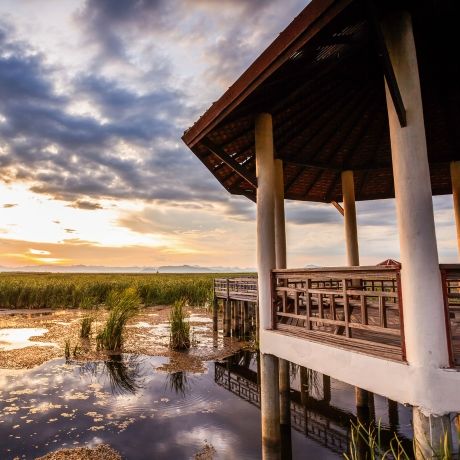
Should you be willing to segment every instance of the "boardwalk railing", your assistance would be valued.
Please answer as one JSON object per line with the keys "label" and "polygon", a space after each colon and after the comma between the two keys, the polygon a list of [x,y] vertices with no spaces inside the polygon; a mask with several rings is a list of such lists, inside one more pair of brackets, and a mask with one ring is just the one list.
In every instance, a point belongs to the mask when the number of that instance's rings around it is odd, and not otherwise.
{"label": "boardwalk railing", "polygon": [[405,360],[405,353],[402,314],[400,271],[399,266],[382,267],[358,267],[291,270],[272,270],[273,302],[273,317],[275,329],[316,341],[364,353],[396,360]]}
{"label": "boardwalk railing", "polygon": [[220,299],[256,302],[258,297],[257,277],[241,277],[239,278],[220,278],[214,279],[214,293],[215,297]]}
{"label": "boardwalk railing", "polygon": [[460,265],[456,264],[457,265],[440,265],[441,274],[443,282],[444,292],[444,297],[446,324],[450,363],[452,367],[456,366],[460,366]]}

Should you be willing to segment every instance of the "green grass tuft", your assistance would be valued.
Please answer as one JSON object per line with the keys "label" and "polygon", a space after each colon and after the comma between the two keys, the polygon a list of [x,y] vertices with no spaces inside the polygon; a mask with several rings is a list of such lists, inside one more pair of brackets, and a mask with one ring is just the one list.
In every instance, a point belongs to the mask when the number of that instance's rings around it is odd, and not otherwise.
{"label": "green grass tuft", "polygon": [[91,333],[92,324],[94,320],[93,316],[88,316],[83,318],[81,322],[81,326],[80,337],[83,338],[89,338]]}
{"label": "green grass tuft", "polygon": [[173,303],[170,313],[170,348],[177,350],[184,350],[190,348],[191,344],[190,323],[186,321],[189,315],[185,312],[186,300],[182,299]]}
{"label": "green grass tuft", "polygon": [[99,349],[103,349],[111,351],[119,350],[122,348],[123,334],[124,329],[127,322],[138,313],[140,306],[141,300],[138,295],[135,288],[130,287],[122,291],[110,295],[110,313],[103,330],[97,336],[97,345]]}

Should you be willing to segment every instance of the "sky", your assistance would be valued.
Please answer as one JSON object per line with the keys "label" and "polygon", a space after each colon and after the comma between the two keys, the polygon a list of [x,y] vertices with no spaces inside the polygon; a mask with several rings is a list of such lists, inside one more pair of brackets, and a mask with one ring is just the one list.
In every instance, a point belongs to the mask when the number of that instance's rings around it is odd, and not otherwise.
{"label": "sky", "polygon": [[[0,266],[65,265],[142,266],[183,265],[255,267],[255,204],[243,197],[230,196],[180,139],[182,134],[235,80],[305,6],[306,1],[294,0],[45,0],[0,0]],[[345,265],[343,217],[330,205],[286,202],[288,266]],[[358,203],[358,217],[361,264],[373,264],[399,255],[394,200]],[[451,196],[433,198],[440,258],[442,262],[457,262],[457,250]]]}

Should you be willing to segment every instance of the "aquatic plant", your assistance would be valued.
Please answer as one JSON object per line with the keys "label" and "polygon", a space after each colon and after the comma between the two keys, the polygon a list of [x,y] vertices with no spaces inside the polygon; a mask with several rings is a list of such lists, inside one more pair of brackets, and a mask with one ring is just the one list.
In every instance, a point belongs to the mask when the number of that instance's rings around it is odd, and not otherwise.
{"label": "aquatic plant", "polygon": [[64,345],[64,353],[66,361],[69,361],[71,357],[76,358],[80,352],[81,350],[78,344],[75,345],[72,351],[72,346],[71,341],[70,339],[66,339]]}
{"label": "aquatic plant", "polygon": [[65,342],[64,354],[65,356],[66,361],[68,361],[70,359],[71,355],[71,343],[69,339],[68,338]]}
{"label": "aquatic plant", "polygon": [[396,433],[391,440],[388,448],[383,448],[383,441],[381,435],[382,434],[380,420],[376,427],[373,423],[367,426],[358,420],[356,424],[352,422],[351,427],[351,438],[348,455],[344,453],[345,460],[360,460],[364,458],[370,460],[387,460],[385,459],[408,460],[411,458],[405,450]]}
{"label": "aquatic plant", "polygon": [[[364,459],[373,460],[410,460],[414,457],[413,452],[407,452],[396,432],[388,443],[383,441],[380,420],[377,426],[372,423],[368,426],[366,426],[358,420],[356,424],[352,422],[351,427],[351,439],[348,453],[343,453],[345,460],[360,460]],[[454,458],[450,448],[449,436],[446,432],[441,440],[441,450],[437,451],[432,447],[433,454],[428,458],[436,458],[440,460],[450,460]],[[414,438],[413,449],[414,453],[417,452],[418,444]],[[418,458],[423,456],[420,452]]]}
{"label": "aquatic plant", "polygon": [[81,324],[80,337],[83,338],[89,338],[91,333],[91,329],[94,318],[91,316],[87,316],[82,319]]}
{"label": "aquatic plant", "polygon": [[185,311],[186,299],[182,299],[173,303],[170,313],[169,319],[170,321],[170,348],[177,350],[182,350],[190,348],[191,344],[190,333],[190,324],[187,320],[189,316]]}
{"label": "aquatic plant", "polygon": [[111,308],[109,316],[103,329],[97,336],[97,347],[100,349],[105,349],[111,351],[118,350],[122,348],[123,333],[126,323],[138,313],[141,301],[134,287],[130,287],[111,297]]}

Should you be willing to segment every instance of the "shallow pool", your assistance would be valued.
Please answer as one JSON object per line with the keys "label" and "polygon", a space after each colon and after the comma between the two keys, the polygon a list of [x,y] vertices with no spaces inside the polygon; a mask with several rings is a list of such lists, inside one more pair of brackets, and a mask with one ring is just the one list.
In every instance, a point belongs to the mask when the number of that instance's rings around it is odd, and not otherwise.
{"label": "shallow pool", "polygon": [[[0,371],[0,459],[32,458],[63,447],[93,446],[100,443],[108,443],[127,459],[191,459],[208,445],[213,447],[216,459],[256,459],[261,457],[261,442],[257,363],[257,354],[244,352],[221,362],[208,362],[204,375],[180,372],[166,373],[157,368],[168,362],[168,358],[127,355],[117,356],[107,362],[67,363],[62,359],[54,360],[32,370],[24,371]],[[343,458],[341,454],[349,442],[349,423],[355,412],[353,387],[304,369],[291,365],[291,424],[292,458],[312,458],[316,459]],[[381,419],[384,427],[390,427],[409,440],[411,436],[410,409],[374,395],[370,415],[375,420]]]}

